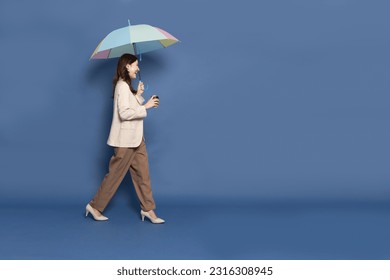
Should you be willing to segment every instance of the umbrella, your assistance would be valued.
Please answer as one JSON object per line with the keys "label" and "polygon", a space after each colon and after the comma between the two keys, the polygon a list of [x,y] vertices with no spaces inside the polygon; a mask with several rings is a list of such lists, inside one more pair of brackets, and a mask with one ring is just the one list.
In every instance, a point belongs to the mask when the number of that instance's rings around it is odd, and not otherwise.
{"label": "umbrella", "polygon": [[106,36],[99,44],[89,59],[103,59],[119,57],[125,53],[130,53],[134,55],[138,55],[159,49],[168,47],[180,41],[166,31],[160,28],[145,24],[135,25],[131,25],[129,20],[129,26],[124,27],[113,31]]}
{"label": "umbrella", "polygon": [[[123,54],[128,53],[135,55],[139,55],[139,61],[143,60],[141,54],[159,49],[168,47],[180,41],[166,31],[160,28],[145,24],[135,25],[131,25],[128,19],[128,26],[115,30],[108,34],[99,44],[89,59],[105,59],[119,57]],[[139,80],[141,80],[140,72],[138,72]]]}

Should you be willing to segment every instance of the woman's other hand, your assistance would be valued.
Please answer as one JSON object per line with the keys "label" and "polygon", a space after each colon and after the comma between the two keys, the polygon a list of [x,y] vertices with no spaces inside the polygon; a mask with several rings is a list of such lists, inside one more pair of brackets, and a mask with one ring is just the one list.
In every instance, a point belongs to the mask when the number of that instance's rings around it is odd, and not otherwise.
{"label": "woman's other hand", "polygon": [[156,97],[156,95],[153,95],[147,102],[145,105],[146,110],[147,109],[152,108],[157,108],[159,105],[159,98]]}

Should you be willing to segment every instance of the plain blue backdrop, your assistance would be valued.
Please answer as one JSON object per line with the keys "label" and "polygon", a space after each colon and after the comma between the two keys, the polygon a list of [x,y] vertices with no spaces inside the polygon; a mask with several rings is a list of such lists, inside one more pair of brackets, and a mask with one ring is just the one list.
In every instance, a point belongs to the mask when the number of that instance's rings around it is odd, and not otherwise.
{"label": "plain blue backdrop", "polygon": [[[128,18],[134,24],[148,24],[160,27],[177,37],[181,42],[166,49],[143,55],[140,65],[143,80],[149,87],[145,97],[158,94],[162,103],[158,109],[150,110],[145,121],[145,136],[148,148],[152,183],[158,209],[163,212],[171,205],[180,205],[171,212],[171,220],[180,219],[174,214],[188,208],[187,213],[194,221],[201,208],[206,218],[209,214],[204,205],[216,210],[216,205],[226,205],[228,214],[244,205],[258,214],[258,207],[270,206],[265,212],[274,213],[274,205],[316,205],[315,201],[321,201],[320,214],[328,213],[324,205],[343,205],[350,203],[360,210],[359,203],[376,206],[374,217],[389,212],[390,188],[389,73],[390,57],[389,16],[390,2],[382,0],[331,0],[221,1],[139,0],[31,1],[1,0],[0,5],[0,155],[0,204],[12,214],[15,207],[45,208],[72,205],[76,218],[96,191],[107,169],[112,150],[106,144],[112,117],[112,79],[117,60],[88,60],[97,45],[110,31],[127,25]],[[215,247],[224,254],[196,253],[192,254],[154,255],[159,258],[310,258],[310,254],[292,247],[288,254],[279,248],[274,253],[271,246],[262,256],[257,250],[228,253]],[[77,254],[55,255],[52,251],[40,256],[12,250],[3,253],[2,258],[137,258],[137,255],[111,254],[102,256]],[[128,192],[131,181],[127,176],[114,200],[110,210],[121,209],[126,213],[125,203],[131,196],[134,212],[138,211],[134,191]],[[313,258],[385,258],[390,256],[372,247],[367,254],[317,254]],[[376,229],[385,235],[390,232],[379,220]],[[231,223],[230,218],[217,216],[215,220]],[[25,237],[21,236],[8,244],[23,243]],[[358,227],[372,216],[355,220]],[[264,239],[275,237],[275,232],[271,230]],[[19,228],[10,226],[3,235]],[[34,230],[36,225],[28,223],[27,228]],[[203,232],[210,225],[196,229]],[[276,224],[278,231],[286,228]],[[239,233],[249,230],[242,226]],[[308,237],[297,233],[302,240]],[[244,214],[235,216],[239,221]]]}

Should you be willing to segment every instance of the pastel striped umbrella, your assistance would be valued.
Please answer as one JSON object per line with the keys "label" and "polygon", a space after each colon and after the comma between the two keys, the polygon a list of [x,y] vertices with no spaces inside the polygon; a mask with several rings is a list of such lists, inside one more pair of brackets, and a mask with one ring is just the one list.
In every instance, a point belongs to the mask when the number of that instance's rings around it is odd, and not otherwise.
{"label": "pastel striped umbrella", "polygon": [[129,20],[129,26],[124,27],[113,31],[106,36],[99,44],[89,59],[105,59],[119,57],[125,53],[130,53],[134,55],[139,55],[159,49],[168,47],[180,41],[166,31],[157,27],[145,24],[135,25],[131,25]]}

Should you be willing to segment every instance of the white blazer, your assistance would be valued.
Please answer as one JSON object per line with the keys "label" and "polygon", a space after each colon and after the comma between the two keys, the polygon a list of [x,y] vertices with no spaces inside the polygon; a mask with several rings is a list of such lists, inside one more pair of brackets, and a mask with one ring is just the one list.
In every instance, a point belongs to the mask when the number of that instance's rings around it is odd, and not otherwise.
{"label": "white blazer", "polygon": [[141,143],[143,136],[143,120],[147,115],[146,108],[142,105],[145,100],[142,96],[135,95],[131,92],[129,86],[124,80],[120,79],[116,84],[114,93],[113,116],[110,133],[107,144],[114,147],[138,147]]}

